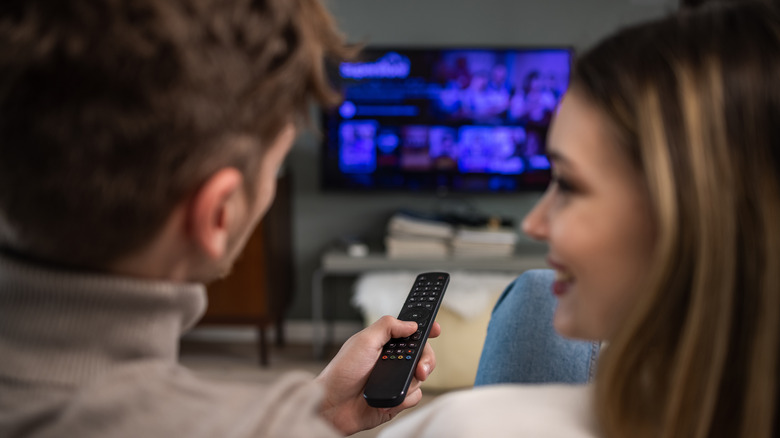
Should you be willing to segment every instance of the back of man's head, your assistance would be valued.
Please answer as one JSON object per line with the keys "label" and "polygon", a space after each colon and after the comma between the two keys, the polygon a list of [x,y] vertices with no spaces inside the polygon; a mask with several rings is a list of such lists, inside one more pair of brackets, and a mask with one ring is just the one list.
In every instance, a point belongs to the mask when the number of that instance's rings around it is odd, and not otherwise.
{"label": "back of man's head", "polygon": [[[0,229],[0,245],[34,257],[70,265],[99,268],[143,246],[156,234],[176,204],[185,198],[219,167],[232,166],[251,176],[262,149],[280,133],[283,127],[306,114],[311,97],[325,103],[335,99],[322,73],[322,55],[342,56],[343,44],[328,14],[316,0],[6,0],[0,4]],[[241,149],[231,138],[248,134],[257,140],[255,147]]]}
{"label": "back of man's head", "polygon": [[681,9],[687,9],[700,7],[708,4],[717,3],[732,2],[736,3],[738,2],[755,1],[763,1],[776,7],[780,6],[780,0],[679,0],[679,5]]}

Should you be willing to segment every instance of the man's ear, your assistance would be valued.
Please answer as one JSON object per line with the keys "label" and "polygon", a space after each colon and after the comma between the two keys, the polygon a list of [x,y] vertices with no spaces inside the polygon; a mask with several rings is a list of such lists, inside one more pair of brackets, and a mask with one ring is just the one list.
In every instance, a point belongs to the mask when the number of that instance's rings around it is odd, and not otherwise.
{"label": "man's ear", "polygon": [[235,228],[235,222],[242,220],[241,216],[244,212],[242,189],[243,175],[235,168],[227,167],[220,170],[210,176],[195,193],[191,200],[187,221],[189,236],[198,248],[211,259],[219,259],[225,254],[231,233],[231,229]]}

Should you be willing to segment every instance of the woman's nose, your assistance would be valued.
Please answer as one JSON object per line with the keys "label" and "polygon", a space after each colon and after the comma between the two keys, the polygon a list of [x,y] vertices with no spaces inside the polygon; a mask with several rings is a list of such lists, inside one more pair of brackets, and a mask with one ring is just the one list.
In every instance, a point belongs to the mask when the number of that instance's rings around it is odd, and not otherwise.
{"label": "woman's nose", "polygon": [[549,189],[536,204],[530,212],[526,215],[521,224],[523,232],[534,240],[542,241],[546,241],[548,236],[548,211],[550,199]]}

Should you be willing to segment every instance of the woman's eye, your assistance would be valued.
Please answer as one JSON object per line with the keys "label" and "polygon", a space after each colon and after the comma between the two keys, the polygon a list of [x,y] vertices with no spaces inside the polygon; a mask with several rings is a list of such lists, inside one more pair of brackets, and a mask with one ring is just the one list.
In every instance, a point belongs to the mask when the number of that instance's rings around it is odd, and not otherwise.
{"label": "woman's eye", "polygon": [[554,176],[552,181],[557,190],[562,193],[569,193],[575,190],[574,186],[567,180],[558,176]]}
{"label": "woman's eye", "polygon": [[564,179],[558,179],[558,187],[560,191],[565,192],[570,192],[574,191],[574,186]]}

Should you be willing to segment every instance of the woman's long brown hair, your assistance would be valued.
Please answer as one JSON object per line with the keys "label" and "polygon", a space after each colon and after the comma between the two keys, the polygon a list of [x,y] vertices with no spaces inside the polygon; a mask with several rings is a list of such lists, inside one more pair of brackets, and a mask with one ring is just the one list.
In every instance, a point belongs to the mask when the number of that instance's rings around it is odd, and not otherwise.
{"label": "woman's long brown hair", "polygon": [[602,42],[578,61],[572,87],[584,92],[615,123],[626,152],[643,171],[652,200],[659,237],[650,270],[652,283],[644,285],[640,300],[614,338],[598,366],[596,405],[600,421],[608,437],[722,437],[767,438],[777,435],[780,334],[780,19],[769,3],[750,2],[708,5],[698,10],[624,30]]}

